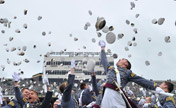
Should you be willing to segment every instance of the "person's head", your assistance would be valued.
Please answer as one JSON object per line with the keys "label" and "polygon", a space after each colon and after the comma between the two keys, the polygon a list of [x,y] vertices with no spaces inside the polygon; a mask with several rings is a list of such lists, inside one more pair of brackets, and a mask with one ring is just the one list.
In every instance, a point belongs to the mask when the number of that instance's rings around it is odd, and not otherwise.
{"label": "person's head", "polygon": [[117,67],[121,67],[127,69],[131,69],[131,63],[126,59],[122,58],[121,60],[120,58],[116,65]]}
{"label": "person's head", "polygon": [[56,100],[54,103],[54,104],[53,108],[57,108],[57,105],[61,104],[61,101],[60,100]]}
{"label": "person's head", "polygon": [[29,98],[30,93],[28,88],[23,88],[21,91],[23,95],[24,98],[27,99]]}
{"label": "person's head", "polygon": [[174,87],[174,86],[171,82],[165,81],[163,82],[158,86],[166,92],[170,92],[169,93],[173,91]]}
{"label": "person's head", "polygon": [[38,94],[35,90],[30,90],[29,101],[28,99],[29,103],[34,102],[35,102],[39,101]]}
{"label": "person's head", "polygon": [[85,83],[82,83],[81,82],[80,87],[81,90],[89,88],[87,87],[89,86]]}
{"label": "person's head", "polygon": [[146,97],[146,103],[151,103],[151,97]]}
{"label": "person's head", "polygon": [[63,82],[59,87],[60,92],[63,93],[65,89],[68,84],[67,82]]}

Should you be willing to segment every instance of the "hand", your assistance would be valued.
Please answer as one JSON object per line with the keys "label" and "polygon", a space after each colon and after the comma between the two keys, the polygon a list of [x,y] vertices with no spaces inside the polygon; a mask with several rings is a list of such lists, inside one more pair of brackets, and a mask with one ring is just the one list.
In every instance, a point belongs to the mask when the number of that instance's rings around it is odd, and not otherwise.
{"label": "hand", "polygon": [[145,99],[141,99],[138,104],[140,105],[140,106],[145,104],[146,100]]}
{"label": "hand", "polygon": [[71,68],[75,68],[75,61],[76,60],[72,59],[71,64]]}
{"label": "hand", "polygon": [[159,93],[164,93],[165,91],[159,87],[156,87],[155,91],[157,92],[155,93],[161,94]]}
{"label": "hand", "polygon": [[144,90],[142,90],[142,93],[145,98],[146,96],[146,91]]}
{"label": "hand", "polygon": [[94,72],[92,72],[92,76],[96,76],[96,73]]}
{"label": "hand", "polygon": [[106,44],[102,39],[101,41],[100,39],[99,44],[101,47],[101,48],[106,46]]}
{"label": "hand", "polygon": [[20,80],[20,77],[18,73],[14,72],[14,74],[12,76],[14,81],[17,82]]}
{"label": "hand", "polygon": [[128,90],[128,94],[131,96],[134,94],[131,90]]}
{"label": "hand", "polygon": [[0,94],[2,91],[2,89],[0,85]]}
{"label": "hand", "polygon": [[161,105],[158,99],[157,106],[160,107]]}
{"label": "hand", "polygon": [[94,72],[95,62],[95,60],[91,59],[89,61],[88,59],[87,68],[88,72]]}
{"label": "hand", "polygon": [[49,81],[47,77],[46,76],[43,78],[44,84],[49,85]]}
{"label": "hand", "polygon": [[62,98],[62,96],[59,92],[58,96],[58,100],[60,100],[61,102]]}
{"label": "hand", "polygon": [[93,89],[91,85],[88,85],[89,90],[92,91]]}
{"label": "hand", "polygon": [[143,106],[143,108],[148,108],[150,104],[149,103],[145,103]]}

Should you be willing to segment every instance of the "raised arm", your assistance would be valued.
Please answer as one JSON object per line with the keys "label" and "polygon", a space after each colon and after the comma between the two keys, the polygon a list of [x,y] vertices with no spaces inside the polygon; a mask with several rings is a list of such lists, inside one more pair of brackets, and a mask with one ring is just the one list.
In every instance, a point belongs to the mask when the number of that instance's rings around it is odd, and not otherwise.
{"label": "raised arm", "polygon": [[44,108],[49,108],[50,106],[50,100],[51,102],[53,92],[51,91],[50,90],[48,77],[47,79],[46,74],[43,78],[43,82],[47,87],[47,92],[43,101],[42,100],[42,104],[41,107]]}
{"label": "raised arm", "polygon": [[52,93],[54,92],[50,91],[47,91],[47,92],[41,106],[41,108],[49,108],[50,106],[50,102],[52,98]]}
{"label": "raised arm", "polygon": [[74,73],[75,69],[75,60],[72,60],[71,63],[71,72],[68,77],[68,81],[67,82],[68,84],[63,93],[63,97],[62,97],[64,102],[66,102],[70,100],[71,98],[71,94],[74,82],[75,77]]}
{"label": "raised arm", "polygon": [[107,59],[105,52],[105,50],[104,50],[106,45],[104,41],[100,40],[99,43],[99,44],[101,47],[101,62],[105,70],[106,75],[108,71],[108,69],[110,66],[110,65]]}
{"label": "raised arm", "polygon": [[94,93],[95,91],[96,96],[98,96],[99,92],[96,80],[96,73],[94,72],[93,71],[91,76],[92,80],[92,84]]}
{"label": "raised arm", "polygon": [[138,84],[139,85],[140,85],[145,88],[147,89],[154,90],[156,89],[157,85],[157,84],[153,82],[141,77],[136,75],[135,73],[131,72],[131,70],[127,70],[127,72],[129,75],[129,80]]}
{"label": "raised arm", "polygon": [[166,100],[162,106],[161,104],[158,100],[156,104],[154,103],[148,104],[147,108],[148,107],[153,108],[175,108],[175,101],[173,97],[166,97]]}
{"label": "raised arm", "polygon": [[18,73],[14,72],[14,74],[12,75],[14,82],[14,88],[15,96],[18,102],[19,103],[23,106],[25,103],[26,101],[27,103],[27,100],[23,98],[23,96],[18,86],[18,82],[20,79],[20,77]]}

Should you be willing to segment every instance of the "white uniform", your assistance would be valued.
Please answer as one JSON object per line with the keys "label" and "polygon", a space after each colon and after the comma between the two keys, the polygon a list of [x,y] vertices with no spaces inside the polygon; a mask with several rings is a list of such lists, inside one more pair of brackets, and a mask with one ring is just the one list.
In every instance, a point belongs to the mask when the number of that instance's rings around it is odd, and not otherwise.
{"label": "white uniform", "polygon": [[126,108],[126,104],[121,94],[118,92],[109,88],[106,88],[104,94],[103,99],[101,103],[101,108]]}

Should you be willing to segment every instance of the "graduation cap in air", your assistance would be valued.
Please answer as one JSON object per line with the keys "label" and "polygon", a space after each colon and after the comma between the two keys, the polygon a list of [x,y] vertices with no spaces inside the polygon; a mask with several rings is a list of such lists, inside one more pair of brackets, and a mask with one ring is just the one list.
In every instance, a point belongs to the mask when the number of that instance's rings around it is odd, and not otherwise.
{"label": "graduation cap in air", "polygon": [[90,10],[88,11],[89,15],[92,15],[92,11]]}
{"label": "graduation cap in air", "polygon": [[157,19],[153,19],[152,22],[152,24],[157,24]]}
{"label": "graduation cap in air", "polygon": [[128,20],[126,20],[126,24],[129,25],[130,23],[130,21]]}
{"label": "graduation cap in air", "polygon": [[158,25],[162,25],[164,23],[165,19],[166,18],[159,18],[158,21]]}
{"label": "graduation cap in air", "polygon": [[102,30],[102,32],[107,33],[108,33],[109,29],[108,25],[107,27],[106,25]]}
{"label": "graduation cap in air", "polygon": [[112,44],[114,43],[116,39],[116,35],[112,32],[108,32],[110,33],[107,33],[106,38],[107,43]]}
{"label": "graduation cap in air", "polygon": [[95,25],[97,31],[102,30],[100,29],[104,28],[105,24],[106,26],[106,21],[103,17],[99,17],[98,16],[97,21]]}
{"label": "graduation cap in air", "polygon": [[41,20],[42,18],[42,16],[38,16],[38,18],[36,19]]}
{"label": "graduation cap in air", "polygon": [[149,66],[150,64],[150,62],[146,60],[145,63],[146,66]]}
{"label": "graduation cap in air", "polygon": [[119,58],[118,57],[118,56],[115,52],[113,55],[114,60],[115,59]]}
{"label": "graduation cap in air", "polygon": [[28,10],[25,9],[24,11],[24,15],[27,15]]}

